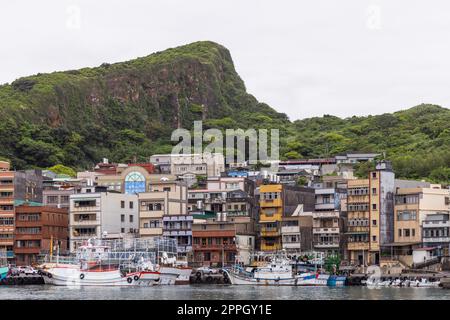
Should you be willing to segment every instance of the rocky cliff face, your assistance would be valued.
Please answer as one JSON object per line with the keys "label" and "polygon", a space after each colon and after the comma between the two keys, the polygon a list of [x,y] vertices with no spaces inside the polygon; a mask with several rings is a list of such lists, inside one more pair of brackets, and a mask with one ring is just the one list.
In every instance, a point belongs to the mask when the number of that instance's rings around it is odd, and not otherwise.
{"label": "rocky cliff face", "polygon": [[[98,67],[36,75],[19,79],[10,84],[0,87],[0,116],[11,121],[10,125],[27,134],[17,137],[17,144],[22,146],[25,137],[29,138],[25,144],[48,143],[49,149],[60,148],[60,152],[54,150],[48,154],[55,158],[51,161],[38,161],[32,164],[42,166],[58,161],[71,165],[85,164],[85,157],[91,162],[98,161],[97,157],[108,156],[117,161],[124,161],[131,157],[145,158],[157,145],[166,146],[172,130],[178,127],[191,128],[194,120],[201,120],[231,118],[231,125],[238,127],[245,115],[249,120],[251,113],[260,113],[278,118],[283,121],[287,119],[284,114],[279,114],[266,105],[260,103],[252,96],[246,93],[245,85],[236,72],[229,51],[224,47],[212,42],[198,42],[192,44],[163,51],[127,62],[112,64],[105,63]],[[66,145],[54,140],[36,136],[35,130],[42,130],[51,136],[54,132],[64,133],[63,142],[75,134],[80,136],[81,141],[76,146],[79,150],[79,156],[69,161],[64,149]],[[24,151],[17,147],[12,147],[2,156],[11,158],[19,167],[30,165],[27,160],[22,161]],[[136,155],[134,150],[117,150],[117,144],[140,144],[145,143],[154,146]]]}

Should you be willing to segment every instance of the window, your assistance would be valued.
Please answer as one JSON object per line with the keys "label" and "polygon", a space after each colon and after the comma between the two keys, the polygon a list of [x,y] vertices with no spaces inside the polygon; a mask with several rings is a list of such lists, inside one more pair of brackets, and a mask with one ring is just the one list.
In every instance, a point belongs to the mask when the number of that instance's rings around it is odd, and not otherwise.
{"label": "window", "polygon": [[170,192],[171,190],[171,188],[169,187],[164,187],[163,190],[164,191]]}
{"label": "window", "polygon": [[372,172],[372,178],[376,179],[377,177],[377,173],[376,172]]}
{"label": "window", "polygon": [[10,226],[14,225],[14,218],[12,217],[1,217],[0,220],[0,225],[12,225]]}
{"label": "window", "polygon": [[141,173],[137,172],[130,172],[125,178],[125,193],[128,194],[132,194],[144,192],[146,191],[145,186],[146,182],[145,178]]}
{"label": "window", "polygon": [[121,201],[121,208],[125,208],[125,201]]}
{"label": "window", "polygon": [[376,188],[372,188],[372,194],[375,195],[377,194],[377,189]]}
{"label": "window", "polygon": [[132,209],[133,209],[134,205],[134,204],[131,200],[129,203],[129,208]]}
{"label": "window", "polygon": [[121,214],[121,222],[125,222],[125,215],[123,214]]}
{"label": "window", "polygon": [[404,229],[404,236],[406,237],[410,237],[410,229]]}
{"label": "window", "polygon": [[412,235],[413,238],[415,235],[415,229],[411,229]]}
{"label": "window", "polygon": [[149,228],[149,223],[144,223],[143,226],[143,228]]}
{"label": "window", "polygon": [[397,220],[400,221],[415,221],[417,218],[417,211],[415,210],[403,210],[397,212]]}
{"label": "window", "polygon": [[125,233],[125,228],[121,228],[121,233]]}
{"label": "window", "polygon": [[372,220],[372,225],[375,226],[377,225],[377,220]]}
{"label": "window", "polygon": [[133,215],[130,215],[129,218],[129,222],[132,223],[133,223]]}
{"label": "window", "polygon": [[372,204],[372,208],[373,210],[377,210],[377,204]]}
{"label": "window", "polygon": [[372,236],[372,241],[375,242],[377,241],[376,238],[377,240],[376,236]]}
{"label": "window", "polygon": [[58,196],[47,196],[47,203],[52,204],[57,204],[58,202]]}
{"label": "window", "polygon": [[401,237],[402,237],[402,229],[398,229],[398,236]]}

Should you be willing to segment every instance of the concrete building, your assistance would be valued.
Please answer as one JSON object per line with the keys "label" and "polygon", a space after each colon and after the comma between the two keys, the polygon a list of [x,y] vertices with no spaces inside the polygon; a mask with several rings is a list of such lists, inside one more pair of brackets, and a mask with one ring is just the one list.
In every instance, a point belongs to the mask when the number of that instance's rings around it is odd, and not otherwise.
{"label": "concrete building", "polygon": [[14,246],[15,261],[17,265],[30,265],[37,262],[40,254],[65,254],[68,250],[68,240],[69,236],[68,229],[69,221],[67,209],[61,209],[45,206],[36,206],[22,205],[16,207],[15,211],[16,219]]}
{"label": "concrete building", "polygon": [[282,249],[289,253],[293,253],[304,252],[313,250],[313,221],[312,212],[302,212],[302,207],[304,206],[300,205],[301,209],[299,207],[299,213],[291,216],[282,218],[281,234],[282,238]]}
{"label": "concrete building", "polygon": [[394,241],[396,244],[407,243],[421,243],[423,234],[422,227],[426,218],[428,217],[428,221],[432,221],[431,215],[436,214],[449,214],[449,202],[450,194],[448,189],[442,189],[440,185],[431,185],[427,188],[400,188],[396,190],[395,200],[394,221],[395,234],[394,235]]}
{"label": "concrete building", "polygon": [[179,253],[185,254],[191,250],[192,244],[192,228],[193,217],[188,215],[187,202],[188,204],[187,189],[187,185],[178,181],[173,180],[169,181],[162,181],[152,184],[149,192],[138,193],[139,205],[139,233],[141,237],[169,236],[177,239]]}
{"label": "concrete building", "polygon": [[441,213],[437,214],[430,214],[426,216],[422,224],[422,237],[423,247],[428,247],[437,248],[441,250],[440,254],[443,256],[449,256],[450,242],[450,213]]}
{"label": "concrete building", "polygon": [[25,202],[42,204],[42,174],[41,170],[9,171],[9,165],[4,161],[0,173],[0,251],[6,251],[7,258],[10,262],[14,260],[14,254],[13,250],[14,242],[15,211],[15,207]]}
{"label": "concrete building", "polygon": [[153,174],[151,168],[144,165],[139,165],[137,164],[128,166],[120,170],[115,174],[102,175],[96,176],[96,181],[98,186],[107,187],[109,191],[114,191],[129,194],[141,193],[150,191],[152,184],[156,184],[162,181],[175,180],[175,176],[169,175]]}
{"label": "concrete building", "polygon": [[220,176],[222,172],[225,172],[225,162],[223,154],[219,153],[214,153],[209,155],[205,154],[161,154],[153,155],[149,158],[151,163],[160,167],[167,167],[170,163],[170,173],[184,179],[190,179],[195,178],[196,175],[201,175],[209,177],[216,177]]}
{"label": "concrete building", "polygon": [[394,199],[394,174],[391,169],[389,162],[381,162],[376,165],[376,170],[370,172],[368,179],[360,179],[348,180],[347,187],[347,245],[348,255],[350,262],[362,265],[380,264],[380,251],[382,245],[389,245],[394,240]]}
{"label": "concrete building", "polygon": [[377,153],[354,152],[350,153],[347,153],[336,155],[335,158],[337,164],[343,164],[341,163],[348,164],[348,163],[352,164],[360,162],[374,161],[377,156],[381,155]]}
{"label": "concrete building", "polygon": [[238,263],[242,263],[247,266],[251,261],[251,257],[255,249],[255,237],[254,224],[246,217],[235,217],[231,218],[218,213],[216,218],[211,218],[193,225],[193,266],[210,266],[214,267],[221,266],[229,266]]}
{"label": "concrete building", "polygon": [[44,206],[48,206],[58,208],[63,208],[68,209],[70,206],[70,195],[74,194],[78,191],[77,190],[76,188],[70,188],[66,189],[49,189],[43,190],[43,202]]}
{"label": "concrete building", "polygon": [[291,217],[297,209],[299,204],[303,204],[303,211],[314,211],[315,203],[314,189],[277,184],[260,185],[260,213],[259,217],[261,246],[261,251],[276,251],[282,249],[282,241],[281,228],[283,217]]}
{"label": "concrete building", "polygon": [[93,190],[93,192],[76,194],[70,196],[69,221],[70,247],[72,253],[80,243],[93,237],[107,239],[116,239],[121,238],[127,235],[138,236],[139,221],[138,200],[137,195],[103,191],[99,193],[99,187]]}

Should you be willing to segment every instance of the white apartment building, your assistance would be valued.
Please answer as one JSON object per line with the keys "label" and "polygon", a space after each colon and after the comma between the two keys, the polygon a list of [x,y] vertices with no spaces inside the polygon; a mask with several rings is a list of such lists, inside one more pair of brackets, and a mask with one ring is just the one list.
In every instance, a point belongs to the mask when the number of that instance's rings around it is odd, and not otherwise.
{"label": "white apartment building", "polygon": [[86,193],[74,194],[70,196],[69,219],[70,252],[73,252],[81,242],[90,238],[116,239],[128,235],[137,235],[139,223],[138,200],[137,195],[124,194],[113,192],[96,192],[92,193]]}
{"label": "white apartment building", "polygon": [[221,172],[225,172],[225,162],[223,154],[219,153],[215,153],[211,154],[158,154],[150,157],[150,163],[157,165],[170,165],[171,174],[175,175],[179,177],[183,177],[191,175],[195,178],[195,175],[205,175],[209,177],[215,177],[220,176]]}

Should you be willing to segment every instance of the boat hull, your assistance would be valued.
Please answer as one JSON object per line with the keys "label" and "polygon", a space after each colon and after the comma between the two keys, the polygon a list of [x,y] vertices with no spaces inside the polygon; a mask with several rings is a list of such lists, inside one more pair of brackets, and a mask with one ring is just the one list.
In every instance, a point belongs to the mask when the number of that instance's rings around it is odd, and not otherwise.
{"label": "boat hull", "polygon": [[138,285],[140,272],[127,274],[126,277],[122,275],[119,270],[105,271],[96,271],[82,270],[74,268],[62,267],[57,267],[55,268],[51,268],[42,273],[44,281],[47,284],[59,286],[129,286]]}
{"label": "boat hull", "polygon": [[276,279],[272,278],[267,278],[247,277],[231,272],[226,271],[231,284],[236,285],[259,285],[266,286],[270,285],[275,286],[327,286],[328,276],[324,275],[318,276],[314,274],[285,278],[277,277]]}
{"label": "boat hull", "polygon": [[161,284],[166,285],[174,285],[189,284],[189,281],[192,270],[191,268],[187,268],[167,267],[161,267],[159,271],[160,271],[161,275]]}

